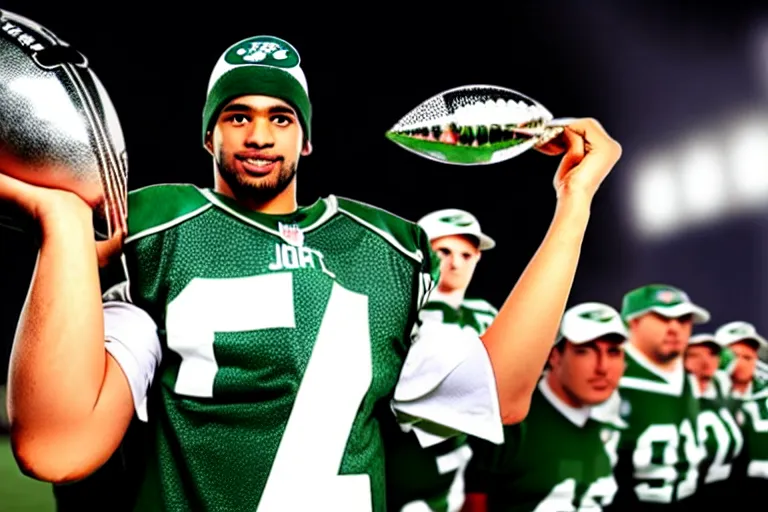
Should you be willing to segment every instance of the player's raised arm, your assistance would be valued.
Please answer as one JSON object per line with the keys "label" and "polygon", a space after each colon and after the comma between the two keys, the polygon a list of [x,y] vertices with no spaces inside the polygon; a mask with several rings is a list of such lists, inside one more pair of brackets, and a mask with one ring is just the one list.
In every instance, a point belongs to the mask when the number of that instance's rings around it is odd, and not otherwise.
{"label": "player's raised arm", "polygon": [[94,238],[91,208],[76,195],[68,192],[36,187],[0,174],[0,201],[14,202],[39,223],[41,244],[32,281],[17,329],[11,356],[8,389],[8,406],[13,450],[22,471],[35,478],[53,482],[66,482],[84,477],[104,463],[118,446],[133,415],[133,401],[127,381],[120,368],[105,350],[103,313],[97,262],[119,246],[120,237],[97,248]]}
{"label": "player's raised arm", "polygon": [[482,337],[493,367],[498,389],[501,412],[504,423],[514,423],[523,419],[527,413],[532,393],[549,353],[568,299],[575,274],[594,196],[603,180],[620,158],[621,146],[609,136],[598,122],[592,119],[580,119],[566,127],[562,136],[539,150],[552,155],[564,153],[554,180],[557,197],[557,206],[553,220],[542,243],[500,310],[498,316]]}

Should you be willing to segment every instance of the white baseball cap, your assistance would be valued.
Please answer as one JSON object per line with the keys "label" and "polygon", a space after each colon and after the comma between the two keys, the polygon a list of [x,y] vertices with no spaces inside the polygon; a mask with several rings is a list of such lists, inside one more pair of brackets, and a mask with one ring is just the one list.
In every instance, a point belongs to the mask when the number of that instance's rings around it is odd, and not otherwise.
{"label": "white baseball cap", "polygon": [[716,336],[710,333],[699,333],[690,337],[688,343],[689,346],[693,345],[710,344],[715,346],[719,349],[722,349],[722,345],[718,342]]}
{"label": "white baseball cap", "polygon": [[458,209],[442,209],[426,215],[418,221],[418,225],[423,228],[430,240],[446,236],[459,235],[470,235],[476,237],[479,241],[479,250],[484,251],[494,248],[496,244],[494,240],[482,232],[480,226],[479,222],[475,216],[466,211]]}
{"label": "white baseball cap", "polygon": [[715,337],[718,343],[723,346],[728,346],[734,343],[745,340],[754,340],[761,346],[768,346],[768,342],[765,338],[758,334],[755,327],[750,323],[742,321],[735,321],[723,325],[716,330]]}
{"label": "white baseball cap", "polygon": [[627,340],[629,334],[619,312],[610,306],[597,302],[587,302],[572,307],[565,312],[562,319],[558,338],[556,342],[565,339],[575,344],[582,344],[610,335],[618,335]]}

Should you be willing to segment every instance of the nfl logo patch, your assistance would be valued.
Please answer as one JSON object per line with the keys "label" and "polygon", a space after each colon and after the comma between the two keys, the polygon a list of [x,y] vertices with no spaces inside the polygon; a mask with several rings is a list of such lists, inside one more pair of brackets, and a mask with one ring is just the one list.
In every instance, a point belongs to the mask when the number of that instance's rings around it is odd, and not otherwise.
{"label": "nfl logo patch", "polygon": [[285,241],[290,244],[298,247],[303,245],[304,237],[303,233],[300,228],[297,224],[287,224],[279,223],[279,233],[281,237]]}
{"label": "nfl logo patch", "polygon": [[663,303],[668,304],[676,300],[678,295],[673,291],[669,290],[662,290],[657,293],[656,298],[659,301]]}

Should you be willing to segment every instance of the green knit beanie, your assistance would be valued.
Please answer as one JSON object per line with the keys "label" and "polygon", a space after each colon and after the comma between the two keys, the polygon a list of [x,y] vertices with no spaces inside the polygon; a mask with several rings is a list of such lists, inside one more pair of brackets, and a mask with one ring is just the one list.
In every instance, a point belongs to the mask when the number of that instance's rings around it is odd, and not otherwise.
{"label": "green knit beanie", "polygon": [[300,56],[294,47],[286,41],[272,36],[256,36],[239,41],[231,46],[221,55],[210,77],[207,97],[203,112],[202,136],[204,145],[206,135],[217,118],[222,108],[230,101],[238,96],[259,94],[278,98],[287,102],[296,110],[305,135],[306,140],[310,140],[311,109],[306,78],[300,66]]}

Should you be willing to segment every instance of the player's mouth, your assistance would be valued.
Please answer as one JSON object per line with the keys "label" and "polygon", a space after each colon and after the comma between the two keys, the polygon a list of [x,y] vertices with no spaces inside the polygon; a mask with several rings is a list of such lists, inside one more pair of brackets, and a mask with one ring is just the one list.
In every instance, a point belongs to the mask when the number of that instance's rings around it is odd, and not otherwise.
{"label": "player's mouth", "polygon": [[268,174],[273,171],[280,161],[282,161],[282,157],[262,154],[236,154],[236,159],[241,162],[243,169],[249,174],[259,176],[263,176]]}
{"label": "player's mouth", "polygon": [[609,388],[609,384],[608,381],[602,380],[595,380],[590,382],[591,387],[595,390],[598,391],[603,391]]}

